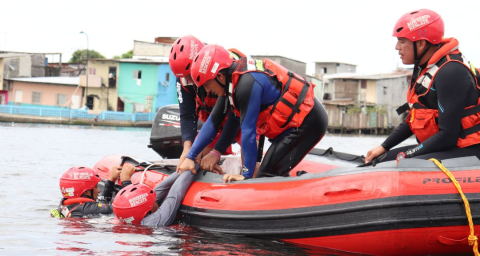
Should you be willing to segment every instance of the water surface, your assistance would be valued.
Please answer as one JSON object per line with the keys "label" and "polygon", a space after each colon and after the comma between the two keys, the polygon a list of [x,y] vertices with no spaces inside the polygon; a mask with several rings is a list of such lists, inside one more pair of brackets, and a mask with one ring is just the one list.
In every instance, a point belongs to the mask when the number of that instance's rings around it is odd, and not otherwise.
{"label": "water surface", "polygon": [[[155,229],[131,226],[116,226],[111,223],[112,217],[104,217],[92,219],[57,219],[49,217],[49,211],[57,206],[60,200],[59,177],[72,166],[86,166],[93,167],[95,163],[105,156],[113,154],[126,154],[152,160],[160,158],[155,152],[148,148],[150,129],[144,128],[126,128],[29,124],[0,123],[0,178],[2,187],[0,191],[0,255],[346,255],[332,251],[315,248],[304,248],[274,240],[208,233],[182,225]],[[317,147],[324,148],[332,147],[336,150],[356,154],[366,154],[367,150],[383,142],[386,137],[362,136],[340,136],[327,134]],[[414,140],[409,139],[406,144],[413,144]]]}

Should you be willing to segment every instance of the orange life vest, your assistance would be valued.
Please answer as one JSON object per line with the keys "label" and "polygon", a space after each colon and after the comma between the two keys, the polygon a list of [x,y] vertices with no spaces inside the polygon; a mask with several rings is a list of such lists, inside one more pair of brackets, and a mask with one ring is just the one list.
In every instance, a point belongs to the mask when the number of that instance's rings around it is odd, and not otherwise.
{"label": "orange life vest", "polygon": [[244,57],[239,60],[232,74],[232,81],[229,86],[229,101],[233,108],[236,115],[240,117],[240,112],[235,106],[233,99],[238,81],[241,75],[250,72],[262,72],[277,79],[282,85],[282,90],[281,95],[276,102],[260,112],[257,122],[256,130],[258,135],[264,135],[271,139],[275,138],[283,132],[291,128],[298,127],[301,125],[306,115],[310,112],[314,105],[314,84],[306,81],[305,79],[273,61],[268,59],[260,60],[255,60],[248,57]]}
{"label": "orange life vest", "polygon": [[[95,202],[94,200],[89,198],[79,197],[80,198],[75,198],[65,199],[62,203],[60,207],[60,211],[65,218],[71,217],[70,216],[71,212],[77,208],[85,203],[90,202]],[[73,205],[74,204],[79,204],[71,209],[65,206],[69,205]]]}
{"label": "orange life vest", "polygon": [[[453,38],[449,38],[442,41],[443,46],[432,56],[428,62],[427,67],[421,73],[413,86],[409,88],[407,95],[408,104],[410,108],[410,112],[406,120],[412,131],[421,143],[438,132],[439,130],[437,122],[438,118],[438,109],[430,109],[425,106],[419,101],[419,97],[423,97],[429,92],[437,73],[446,63],[453,62],[457,62],[463,64],[474,76],[477,89],[480,89],[478,82],[480,78],[479,73],[474,67],[461,53],[458,49],[459,42]],[[480,97],[476,104],[478,105],[466,107],[463,114],[462,123],[463,130],[457,142],[457,146],[461,148],[480,143]]]}

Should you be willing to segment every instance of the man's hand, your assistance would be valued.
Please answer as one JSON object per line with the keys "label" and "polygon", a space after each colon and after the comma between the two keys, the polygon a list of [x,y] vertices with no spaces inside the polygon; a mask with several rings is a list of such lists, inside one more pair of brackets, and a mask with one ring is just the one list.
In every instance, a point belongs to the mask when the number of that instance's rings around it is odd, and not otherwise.
{"label": "man's hand", "polygon": [[195,165],[194,161],[188,158],[187,157],[179,167],[177,167],[179,175],[181,175],[184,171],[189,170],[194,174],[196,174]]}
{"label": "man's hand", "polygon": [[181,155],[179,159],[179,161],[177,165],[177,173],[179,170],[179,168],[185,159],[186,159],[187,155],[191,148],[192,144],[192,142],[190,141],[185,141],[184,144],[183,150]]}
{"label": "man's hand", "polygon": [[374,148],[367,152],[367,155],[365,159],[365,163],[371,162],[374,158],[386,152],[387,152],[387,150],[381,146],[378,146]]}
{"label": "man's hand", "polygon": [[118,166],[113,166],[115,167],[112,167],[109,177],[109,180],[113,182],[115,182],[118,178],[120,175],[122,167]]}
{"label": "man's hand", "polygon": [[245,179],[246,178],[242,175],[238,175],[226,174],[223,176],[223,182],[226,183],[230,183],[232,181],[241,181]]}
{"label": "man's hand", "polygon": [[121,174],[120,175],[120,179],[123,183],[123,181],[131,180],[131,176],[135,173],[136,168],[131,164],[125,163],[122,168]]}
{"label": "man's hand", "polygon": [[221,175],[225,174],[224,173],[222,168],[217,164],[215,166],[211,172]]}
{"label": "man's hand", "polygon": [[213,171],[215,167],[215,166],[219,166],[217,164],[220,159],[216,154],[221,155],[218,151],[211,150],[215,152],[216,153],[209,153],[204,157],[200,160],[200,168],[206,170]]}

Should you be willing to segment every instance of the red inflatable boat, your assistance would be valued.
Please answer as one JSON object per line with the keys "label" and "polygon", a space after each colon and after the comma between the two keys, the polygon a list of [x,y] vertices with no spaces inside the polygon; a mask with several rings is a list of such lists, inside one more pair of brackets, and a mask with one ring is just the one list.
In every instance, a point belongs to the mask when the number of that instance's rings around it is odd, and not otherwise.
{"label": "red inflatable boat", "polygon": [[[180,221],[191,226],[214,232],[279,239],[287,242],[371,255],[419,255],[472,253],[472,247],[468,245],[469,225],[464,204],[458,191],[449,178],[431,160],[403,159],[399,163],[387,162],[368,167],[340,167],[315,161],[305,160],[291,172],[291,177],[258,178],[227,184],[222,183],[222,176],[207,172],[199,171],[181,206],[179,214]],[[480,224],[480,162],[475,156],[442,161],[443,165],[454,175],[470,204],[474,224]],[[143,176],[144,182],[153,187],[175,170],[176,166],[156,161],[151,162],[125,157],[124,161],[151,167],[145,172],[140,171],[131,179],[137,183]],[[98,162],[95,167],[102,179],[106,179],[112,166],[119,165],[122,161],[122,156],[109,156]],[[475,233],[480,229],[480,225],[474,225]]]}

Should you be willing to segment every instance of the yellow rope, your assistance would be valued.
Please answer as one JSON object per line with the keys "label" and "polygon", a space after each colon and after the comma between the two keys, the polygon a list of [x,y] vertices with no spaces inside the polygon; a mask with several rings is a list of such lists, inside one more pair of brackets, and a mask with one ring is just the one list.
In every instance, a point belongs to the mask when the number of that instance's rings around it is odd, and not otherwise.
{"label": "yellow rope", "polygon": [[460,185],[450,171],[449,171],[437,160],[433,158],[429,159],[429,160],[434,162],[452,181],[455,186],[459,192],[462,198],[465,205],[465,208],[467,217],[469,224],[470,230],[470,234],[468,237],[468,242],[470,246],[473,246],[473,251],[475,256],[480,256],[480,254],[478,250],[478,240],[477,236],[475,236],[474,232],[474,228],[472,219],[470,206],[468,201],[464,194],[463,193]]}

